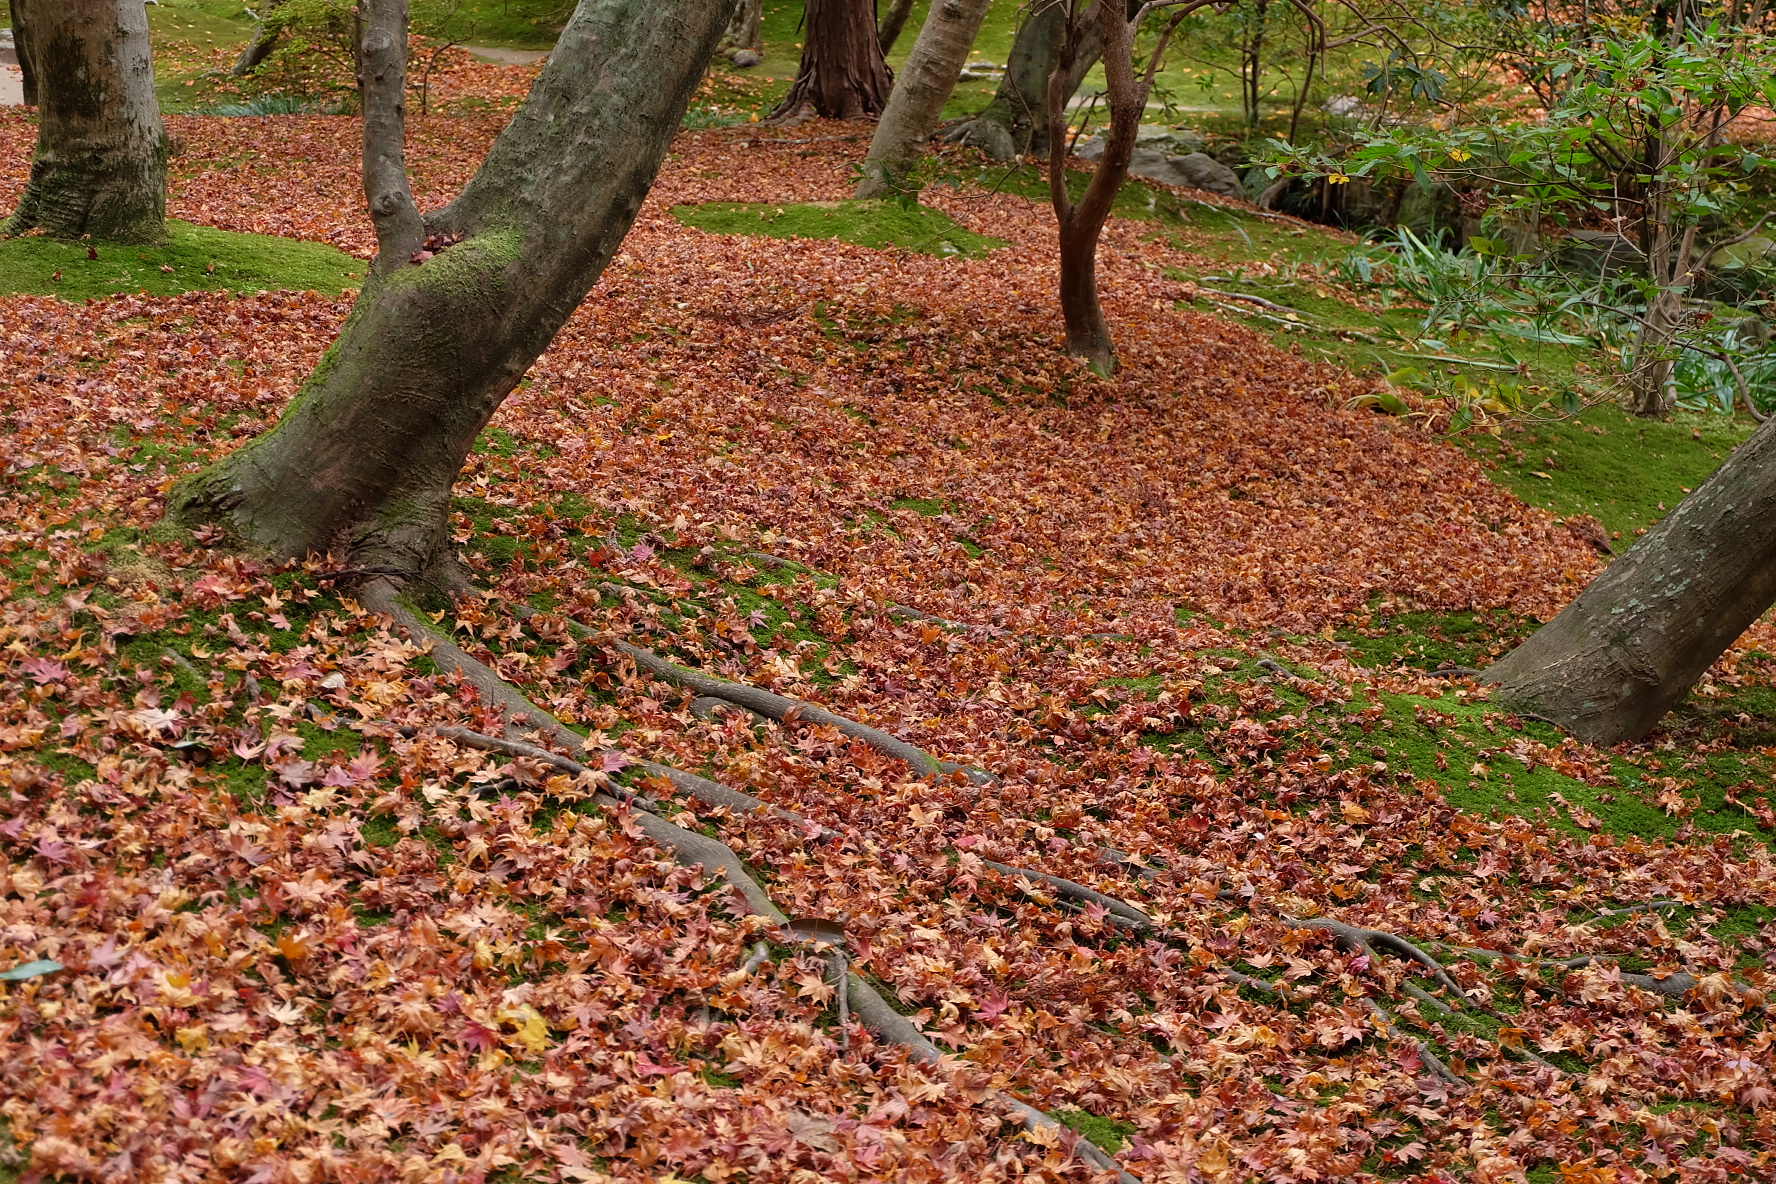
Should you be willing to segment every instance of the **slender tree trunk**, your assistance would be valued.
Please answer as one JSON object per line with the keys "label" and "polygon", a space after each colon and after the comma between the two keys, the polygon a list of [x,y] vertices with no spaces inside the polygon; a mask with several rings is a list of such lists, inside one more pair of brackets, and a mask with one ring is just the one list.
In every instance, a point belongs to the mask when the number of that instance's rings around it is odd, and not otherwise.
{"label": "slender tree trunk", "polygon": [[[1100,374],[1114,374],[1117,363],[1112,337],[1098,297],[1095,268],[1097,246],[1116,195],[1126,177],[1138,133],[1148,86],[1137,78],[1133,64],[1134,29],[1127,20],[1122,0],[1095,0],[1077,24],[1064,30],[1064,48],[1049,80],[1048,97],[1050,135],[1049,162],[1050,192],[1058,226],[1061,304],[1066,333],[1066,352],[1089,362]],[[1106,74],[1110,120],[1103,153],[1078,203],[1071,202],[1066,180],[1065,106],[1074,50],[1086,28],[1096,28]]]}
{"label": "slender tree trunk", "polygon": [[149,242],[164,238],[167,140],[157,107],[147,18],[142,0],[31,0],[31,56],[38,75],[40,107],[38,142],[29,180],[5,233],[16,234],[35,228],[61,238],[91,237],[116,241]]}
{"label": "slender tree trunk", "polygon": [[1262,55],[1267,28],[1268,0],[1253,0],[1251,23],[1242,56],[1242,86],[1247,126],[1255,129],[1259,124],[1262,72]]}
{"label": "slender tree trunk", "polygon": [[[1036,6],[1018,28],[1003,78],[992,102],[968,123],[951,132],[950,139],[978,147],[994,160],[1010,160],[1027,153],[1046,155],[1049,149],[1049,84],[1061,54],[1067,20],[1067,4],[1056,2]],[[1095,26],[1081,30],[1064,82],[1062,111],[1102,52],[1102,41]]]}
{"label": "slender tree trunk", "polygon": [[1776,601],[1776,419],[1763,425],[1705,482],[1600,575],[1562,613],[1484,673],[1484,680],[1497,684],[1496,701],[1547,718],[1586,742],[1604,746],[1641,739],[1684,697],[1702,673]]}
{"label": "slender tree trunk", "polygon": [[739,0],[722,41],[724,47],[731,50],[759,50],[762,46],[762,0]]}
{"label": "slender tree trunk", "polygon": [[805,12],[804,47],[798,74],[774,116],[794,115],[809,107],[822,117],[848,120],[878,115],[883,109],[893,82],[876,35],[873,0],[807,0]]}
{"label": "slender tree trunk", "polygon": [[38,106],[37,72],[33,53],[32,18],[32,6],[43,0],[11,0],[10,11],[15,49],[22,76],[22,103],[27,106]]}
{"label": "slender tree trunk", "polygon": [[907,183],[942,115],[942,111],[955,86],[985,16],[989,0],[934,0],[907,62],[895,84],[873,138],[863,169],[864,176],[855,193],[858,198],[880,198],[892,192],[917,193],[918,186]]}
{"label": "slender tree trunk", "polygon": [[877,37],[881,52],[885,55],[890,52],[901,34],[913,7],[913,0],[890,0],[888,7],[878,20]]}
{"label": "slender tree trunk", "polygon": [[731,0],[582,0],[526,100],[459,198],[421,219],[407,189],[399,142],[403,40],[393,38],[389,0],[373,0],[365,38],[365,181],[381,252],[342,333],[275,427],[179,487],[172,508],[185,520],[224,520],[257,544],[287,555],[332,551],[359,563],[415,574],[448,561],[450,487],[477,435],[600,276],[637,214],[731,13]]}

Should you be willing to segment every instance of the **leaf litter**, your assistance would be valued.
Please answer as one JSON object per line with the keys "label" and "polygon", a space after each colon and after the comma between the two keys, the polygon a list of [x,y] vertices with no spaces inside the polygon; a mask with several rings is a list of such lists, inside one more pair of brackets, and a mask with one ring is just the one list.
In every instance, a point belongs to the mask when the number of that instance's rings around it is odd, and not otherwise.
{"label": "leaf litter", "polygon": [[[1384,696],[1413,696],[1428,713],[1485,712],[1484,695],[1409,667],[1365,669],[1335,633],[1378,612],[1496,610],[1545,619],[1598,569],[1593,551],[1445,444],[1343,405],[1363,380],[1283,353],[1244,329],[1178,309],[1189,243],[1114,221],[1100,269],[1126,368],[1106,382],[1056,349],[1047,213],[1020,198],[964,187],[928,200],[1009,246],[980,261],[691,231],[667,212],[682,202],[841,199],[857,152],[841,125],[764,139],[754,128],[686,134],[605,278],[498,416],[460,481],[456,535],[484,593],[430,606],[439,628],[589,740],[587,774],[451,742],[440,727],[500,733],[498,713],[344,587],[333,559],[281,565],[156,527],[174,481],[273,423],[350,308],[312,293],[0,301],[0,408],[9,478],[1,501],[0,966],[53,959],[63,971],[0,986],[4,1112],[38,1175],[130,1180],[1093,1178],[1065,1132],[1023,1131],[986,1102],[995,1091],[1128,1132],[1118,1162],[1143,1180],[1516,1179],[1557,1166],[1564,1181],[1757,1178],[1775,1146],[1761,937],[1729,942],[1722,922],[1776,905],[1770,831],[1651,840],[1524,815],[1466,813],[1387,756]],[[370,249],[347,118],[182,119],[170,213],[196,222]],[[719,878],[679,866],[590,794],[621,782],[737,850],[787,915],[811,919],[950,1056],[926,1065],[838,1020],[828,959],[737,906]],[[810,702],[915,743],[959,769],[926,775],[827,725],[700,708],[689,689],[641,671],[616,643]],[[469,177],[501,115],[414,121],[415,190],[434,205]],[[704,806],[641,763],[696,770],[808,820]],[[1613,786],[1611,754],[1516,739],[1515,760]],[[1343,944],[1328,919],[1404,936],[1446,966],[1453,992],[1390,948]],[[21,185],[30,125],[1,115],[7,195]],[[1068,883],[1150,918],[1139,931]]]}

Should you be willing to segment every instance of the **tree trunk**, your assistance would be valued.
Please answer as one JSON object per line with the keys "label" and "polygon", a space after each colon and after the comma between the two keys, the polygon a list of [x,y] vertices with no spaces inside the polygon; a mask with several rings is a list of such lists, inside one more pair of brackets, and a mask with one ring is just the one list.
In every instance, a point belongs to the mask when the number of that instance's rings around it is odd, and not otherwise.
{"label": "tree trunk", "polygon": [[890,52],[902,32],[913,7],[913,0],[890,0],[887,10],[880,17],[877,27],[877,37],[881,52],[885,55]]}
{"label": "tree trunk", "polygon": [[115,241],[152,242],[164,238],[167,141],[158,110],[145,6],[138,0],[59,0],[46,4],[32,0],[30,38],[40,93],[39,136],[29,179],[17,209],[3,230],[10,235],[37,228],[55,237],[74,239],[84,236]]}
{"label": "tree trunk", "polygon": [[1242,90],[1247,126],[1256,130],[1260,119],[1260,105],[1263,69],[1262,56],[1268,17],[1268,0],[1254,0],[1246,42],[1242,52]]}
{"label": "tree trunk", "polygon": [[15,50],[22,77],[22,103],[27,106],[38,105],[37,84],[37,73],[33,53],[33,38],[32,5],[42,0],[11,0],[10,9]]}
{"label": "tree trunk", "polygon": [[1699,676],[1776,601],[1776,423],[1773,419],[1740,445],[1715,473],[1591,583],[1573,603],[1485,673],[1484,680],[1499,685],[1494,699],[1512,708],[1545,717],[1586,742],[1603,746],[1642,739],[1688,692]]}
{"label": "tree trunk", "polygon": [[805,12],[804,47],[798,74],[773,116],[795,115],[808,107],[822,117],[848,120],[878,115],[883,109],[893,82],[876,35],[873,0],[807,0]]}
{"label": "tree trunk", "polygon": [[[253,73],[270,55],[282,31],[282,25],[268,27],[262,20],[256,27],[252,38],[242,51],[231,70],[232,76],[243,77]],[[279,4],[281,0],[269,0],[264,10],[266,15]]]}
{"label": "tree trunk", "polygon": [[[1067,148],[1062,135],[1052,135],[1049,148],[1049,189],[1058,224],[1061,305],[1066,332],[1066,352],[1085,359],[1101,374],[1114,374],[1117,364],[1112,337],[1098,298],[1095,272],[1096,252],[1101,232],[1127,173],[1138,133],[1151,73],[1146,84],[1137,79],[1133,64],[1134,32],[1120,0],[1096,0],[1077,26],[1063,29],[1063,47],[1047,87],[1050,129],[1065,128],[1065,107],[1075,54],[1087,30],[1095,28],[1105,68],[1110,116],[1104,151],[1078,203],[1070,201],[1065,166]],[[1155,63],[1163,50],[1163,44],[1154,53]]]}
{"label": "tree trunk", "polygon": [[339,338],[274,428],[179,487],[172,508],[183,520],[225,520],[251,541],[288,556],[330,551],[362,564],[415,575],[448,561],[450,487],[477,435],[597,280],[634,220],[731,14],[731,0],[581,0],[529,95],[460,197],[422,220],[415,216],[398,155],[403,44],[384,44],[390,17],[373,2],[364,44],[366,193],[376,222],[380,255]]}
{"label": "tree trunk", "polygon": [[762,0],[739,0],[722,40],[723,47],[733,50],[759,50],[762,46]]}
{"label": "tree trunk", "polygon": [[[1005,74],[991,103],[968,123],[951,132],[950,139],[977,147],[994,160],[1011,160],[1025,153],[1044,155],[1049,151],[1049,82],[1060,59],[1066,24],[1066,4],[1049,2],[1029,14],[1016,33]],[[1082,29],[1064,80],[1063,110],[1103,51],[1101,38],[1095,25]]]}
{"label": "tree trunk", "polygon": [[860,198],[879,198],[894,192],[918,193],[918,186],[908,182],[931,134],[935,131],[984,19],[989,0],[934,0],[914,47],[894,87],[873,138],[856,194]]}

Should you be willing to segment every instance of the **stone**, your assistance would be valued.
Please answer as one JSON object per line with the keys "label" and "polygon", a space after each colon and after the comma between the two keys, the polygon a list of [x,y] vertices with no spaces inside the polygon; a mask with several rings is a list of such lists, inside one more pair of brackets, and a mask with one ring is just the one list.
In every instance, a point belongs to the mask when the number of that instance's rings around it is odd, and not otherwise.
{"label": "stone", "polygon": [[758,66],[762,60],[760,55],[756,50],[749,48],[741,48],[733,52],[732,63],[737,68],[746,69]]}

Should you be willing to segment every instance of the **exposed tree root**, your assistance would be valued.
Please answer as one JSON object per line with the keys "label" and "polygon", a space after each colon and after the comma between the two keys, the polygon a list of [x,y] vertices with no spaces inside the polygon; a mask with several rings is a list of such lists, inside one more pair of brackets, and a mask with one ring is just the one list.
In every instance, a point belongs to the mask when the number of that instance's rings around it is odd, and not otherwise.
{"label": "exposed tree root", "polygon": [[[541,731],[567,748],[583,749],[583,739],[525,698],[487,666],[441,636],[401,603],[393,586],[379,580],[365,588],[360,599],[365,606],[390,616],[417,641],[431,641],[430,657],[439,668],[457,673],[516,720],[508,731]],[[686,829],[642,808],[630,814],[644,834],[683,863],[720,871],[745,902],[748,911],[788,930],[792,924],[727,844]],[[915,1061],[934,1064],[943,1055],[912,1023],[893,1009],[871,985],[841,963],[841,1024],[849,1010],[882,1041],[904,1047]],[[439,735],[499,751],[541,760],[577,776],[594,772],[576,761],[527,744],[457,729],[440,728]],[[1043,1130],[1062,1140],[1073,1135],[1070,1129],[1049,1115],[996,1090],[991,1094],[997,1106],[1031,1130]],[[1073,1148],[1082,1160],[1100,1169],[1117,1173],[1122,1184],[1140,1184],[1108,1154],[1082,1135],[1074,1137]],[[606,810],[621,811],[631,804],[599,790],[592,800]],[[751,971],[765,960],[757,948],[745,966]],[[679,772],[655,765],[665,775]],[[764,807],[757,799],[735,795]]]}
{"label": "exposed tree root", "polygon": [[[618,640],[611,644],[645,671],[718,700],[784,722],[804,721],[832,726],[925,774],[948,765],[896,737],[798,700],[681,667],[645,649]],[[414,635],[436,640],[432,659],[443,668],[456,670],[501,706],[567,747],[582,748],[584,740],[507,685],[494,671],[433,631],[386,590],[365,604],[391,614]],[[1278,914],[1287,925],[1331,932],[1344,949],[1374,957],[1379,948],[1418,965],[1456,1000],[1502,1020],[1496,1013],[1470,1000],[1440,962],[1412,942],[1396,934],[1321,917],[1307,918]],[[654,835],[655,827],[643,824],[651,837],[685,860],[723,869],[755,912],[788,924],[730,847],[648,814],[647,819],[678,834]],[[840,999],[873,1032],[914,1052],[917,1060],[938,1058],[936,1048],[858,976],[840,967],[834,979],[848,984]],[[1126,928],[1170,939],[1149,914],[1130,903],[1062,877],[983,859],[983,864],[1000,874],[1046,885],[1062,898],[1103,907],[1107,919]],[[643,763],[638,766],[709,805],[749,812],[762,810],[806,829],[812,838],[834,838],[839,834],[796,812],[780,809],[707,779],[665,766]],[[513,755],[529,756],[577,775],[585,766],[524,742],[487,737],[461,729],[439,729],[439,734]],[[1448,1085],[1467,1088],[1427,1043],[1400,1032],[1391,1014],[1372,998],[1364,1001],[1389,1039],[1412,1040],[1423,1062]],[[1229,980],[1288,1000],[1287,988],[1220,966]],[[1060,1126],[1051,1117],[1006,1097],[1001,1101],[1028,1126]],[[1451,1005],[1408,982],[1405,992],[1439,1014],[1452,1013]],[[1114,1169],[1114,1161],[1081,1137],[1080,1154],[1102,1167]],[[1150,877],[1157,873],[1108,848],[1104,854],[1111,862]],[[1554,1072],[1564,1072],[1534,1054],[1520,1049],[1525,1058]],[[660,804],[636,795],[628,800],[645,811]],[[571,619],[568,626],[578,637],[591,638],[591,631]],[[536,610],[513,604],[517,616],[532,617]],[[1624,981],[1661,982],[1648,976],[1623,975]],[[679,834],[698,841],[678,846]]]}

